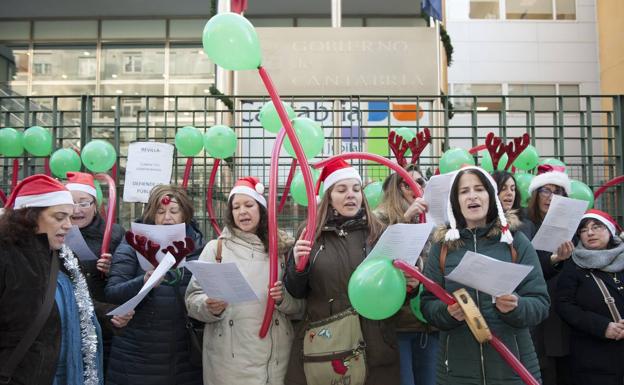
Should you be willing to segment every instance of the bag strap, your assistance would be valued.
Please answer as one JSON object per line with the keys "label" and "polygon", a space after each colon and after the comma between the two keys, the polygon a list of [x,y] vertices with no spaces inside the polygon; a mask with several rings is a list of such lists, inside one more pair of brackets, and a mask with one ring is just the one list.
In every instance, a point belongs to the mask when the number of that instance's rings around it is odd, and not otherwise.
{"label": "bag strap", "polygon": [[[446,243],[442,245],[440,253],[439,262],[440,271],[441,271],[444,276],[445,272],[445,265],[446,259],[448,252],[448,247]],[[516,263],[517,261],[517,252],[513,244],[509,244],[512,259],[512,263]]]}
{"label": "bag strap", "polygon": [[219,238],[217,241],[217,249],[215,259],[217,263],[221,263],[222,261],[222,239]]}
{"label": "bag strap", "polygon": [[7,384],[11,382],[12,376],[17,366],[20,364],[28,350],[32,345],[41,331],[51,312],[54,301],[55,293],[57,285],[57,279],[59,268],[59,258],[56,254],[52,256],[50,275],[47,289],[43,303],[38,312],[35,318],[14,350],[9,358],[0,369],[0,384]]}
{"label": "bag strap", "polygon": [[591,271],[590,274],[598,286],[603,296],[605,302],[610,312],[614,322],[618,322],[622,320],[622,318],[615,304],[615,300],[610,294],[607,288],[602,279],[598,277]]}

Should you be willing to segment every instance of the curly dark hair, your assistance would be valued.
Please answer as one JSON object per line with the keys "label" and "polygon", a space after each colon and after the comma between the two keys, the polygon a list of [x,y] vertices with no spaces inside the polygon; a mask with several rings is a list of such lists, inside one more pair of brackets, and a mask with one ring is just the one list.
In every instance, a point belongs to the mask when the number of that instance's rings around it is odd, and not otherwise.
{"label": "curly dark hair", "polygon": [[[259,237],[262,242],[264,246],[265,251],[268,251],[269,246],[268,229],[268,214],[267,210],[263,205],[256,201],[259,208],[260,218],[257,229],[255,234]],[[232,205],[233,199],[229,199],[226,211],[225,220],[225,225],[231,229],[235,228],[240,229],[236,225],[233,216],[233,207]]]}
{"label": "curly dark hair", "polygon": [[9,208],[5,209],[4,213],[0,217],[0,240],[11,243],[24,243],[36,235],[38,224],[38,220],[40,215],[47,207],[30,207],[16,210]]}

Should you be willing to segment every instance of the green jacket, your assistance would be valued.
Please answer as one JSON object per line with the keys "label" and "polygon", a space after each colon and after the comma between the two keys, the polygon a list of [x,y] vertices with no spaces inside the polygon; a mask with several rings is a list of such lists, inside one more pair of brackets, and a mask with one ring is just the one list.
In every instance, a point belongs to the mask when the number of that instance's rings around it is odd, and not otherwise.
{"label": "green jacket", "polygon": [[[437,383],[457,385],[468,384],[494,384],[498,385],[523,384],[521,380],[489,344],[479,344],[473,336],[466,323],[455,320],[447,311],[447,305],[426,290],[422,298],[422,312],[426,319],[441,330],[437,370]],[[490,295],[475,290],[471,288],[466,288],[481,311],[492,333],[497,336],[533,375],[536,379],[540,380],[539,366],[531,338],[529,328],[538,324],[547,317],[550,301],[536,252],[524,234],[514,231],[514,247],[518,253],[516,263],[534,266],[529,274],[520,284],[514,293],[519,299],[517,308],[506,314],[499,312],[493,303]],[[447,228],[439,228],[434,236],[434,242],[425,269],[425,275],[441,285],[450,293],[465,286],[445,278],[459,263],[466,251],[470,250],[507,262],[512,262],[510,247],[500,241],[500,226],[497,220],[483,228],[479,228],[473,231],[466,229],[460,230],[461,240],[447,242],[448,253],[446,258],[444,276],[440,268],[439,259],[442,244]],[[516,218],[510,218],[510,224],[517,224]]]}

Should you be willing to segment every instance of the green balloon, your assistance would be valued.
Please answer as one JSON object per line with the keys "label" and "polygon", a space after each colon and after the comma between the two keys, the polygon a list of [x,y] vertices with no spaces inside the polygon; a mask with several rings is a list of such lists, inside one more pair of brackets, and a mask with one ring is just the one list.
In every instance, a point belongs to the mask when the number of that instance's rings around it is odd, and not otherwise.
{"label": "green balloon", "polygon": [[[303,175],[301,171],[297,171],[291,182],[290,193],[294,201],[299,205],[307,207],[308,202]],[[319,170],[313,168],[311,171],[315,187],[316,183],[320,174]],[[323,193],[321,188],[320,193],[320,197],[322,197]]]}
{"label": "green balloon", "polygon": [[212,17],[206,24],[204,28],[202,41],[204,50],[210,59],[218,65],[228,70],[246,70],[258,68],[261,64],[261,51],[256,31],[253,26],[247,19],[240,15],[235,13],[221,13]]}
{"label": "green balloon", "polygon": [[8,127],[0,129],[0,154],[1,154],[7,157],[18,157],[22,155],[23,151],[23,133],[13,128]]}
{"label": "green balloon", "polygon": [[100,183],[98,180],[94,180],[94,184],[96,191],[96,201],[98,206],[100,206],[102,204],[103,200],[103,195]]}
{"label": "green balloon", "polygon": [[[324,145],[324,135],[321,126],[315,121],[311,119],[301,117],[303,118],[296,118],[292,120],[293,127],[306,156],[308,159],[313,158],[321,153]],[[296,156],[290,140],[286,137],[284,141],[284,148],[288,154],[295,158]]]}
{"label": "green balloon", "polygon": [[566,170],[563,172],[567,173],[567,167],[565,163],[555,158],[545,158],[541,160],[540,160],[538,164],[539,165],[544,165],[546,164],[556,166],[561,166],[566,167]]}
{"label": "green balloon", "polygon": [[418,320],[424,323],[428,323],[428,322],[424,317],[421,310],[421,297],[424,290],[424,286],[419,284],[418,289],[418,293],[415,297],[410,300],[410,308],[412,312]]}
{"label": "green balloon", "polygon": [[472,155],[466,150],[462,148],[453,148],[446,151],[442,156],[439,163],[440,173],[443,174],[451,172],[458,170],[465,164],[471,165],[475,165],[474,159]]}
{"label": "green balloon", "polygon": [[[481,161],[480,163],[482,168],[488,172],[492,173],[494,171],[493,164],[490,153],[487,151],[483,151]],[[500,171],[505,170],[508,162],[508,156],[506,153],[501,156],[496,169]]]}
{"label": "green balloon", "polygon": [[568,196],[571,198],[588,201],[588,205],[587,209],[593,208],[594,202],[594,194],[590,187],[584,183],[580,181],[576,180],[571,180],[571,194]]}
{"label": "green balloon", "polygon": [[[282,124],[276,109],[272,101],[270,101],[264,105],[261,109],[259,113],[259,119],[262,126],[264,128],[268,131],[274,133],[278,133],[282,126]],[[290,121],[296,117],[296,113],[291,106],[283,102],[282,102]]]}
{"label": "green balloon", "polygon": [[182,156],[191,157],[197,155],[203,148],[203,137],[201,133],[195,127],[191,126],[185,126],[178,130],[175,136],[175,146],[178,151]]}
{"label": "green balloon", "polygon": [[43,127],[37,126],[33,126],[24,131],[23,137],[23,145],[26,150],[31,154],[37,156],[46,156],[50,155],[52,148],[52,137],[49,131]]}
{"label": "green balloon", "polygon": [[67,172],[80,171],[81,165],[81,160],[79,155],[74,151],[65,147],[54,152],[50,157],[49,166],[50,164],[50,169],[54,176],[65,179]]}
{"label": "green balloon", "polygon": [[406,297],[406,281],[402,272],[394,267],[391,260],[386,258],[374,258],[368,259],[361,263],[351,276],[348,285],[348,294],[350,302],[358,313],[366,318],[374,320],[379,320],[388,318],[394,314],[400,309],[404,302]]}
{"label": "green balloon", "polygon": [[364,193],[371,209],[375,209],[381,202],[383,198],[383,191],[381,182],[374,182],[367,185],[364,189]]}
{"label": "green balloon", "polygon": [[516,192],[520,194],[521,202],[521,207],[527,207],[530,196],[528,190],[531,182],[534,177],[534,175],[526,173],[517,173],[513,176],[516,181]]}
{"label": "green balloon", "polygon": [[233,156],[236,150],[237,142],[237,137],[234,131],[230,127],[223,125],[216,125],[209,128],[207,132],[204,135],[204,147],[213,158],[224,159]]}
{"label": "green balloon", "polygon": [[532,169],[536,167],[539,161],[539,156],[537,151],[535,147],[529,144],[528,146],[516,159],[513,163],[513,166],[521,170],[527,171]]}
{"label": "green balloon", "polygon": [[112,168],[115,163],[117,156],[116,152],[112,144],[104,140],[92,140],[84,146],[81,152],[81,156],[83,163],[87,169],[95,173],[105,172]]}

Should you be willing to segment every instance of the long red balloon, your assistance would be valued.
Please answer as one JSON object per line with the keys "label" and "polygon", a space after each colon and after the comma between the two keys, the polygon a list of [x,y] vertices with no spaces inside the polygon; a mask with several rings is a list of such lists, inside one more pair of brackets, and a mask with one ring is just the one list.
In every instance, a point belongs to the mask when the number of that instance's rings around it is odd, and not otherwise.
{"label": "long red balloon", "polygon": [[[282,129],[288,137],[295,152],[297,161],[302,165],[307,165],[308,163],[306,156],[278,94],[267,71],[261,66],[258,67],[259,74],[267,90],[276,109],[283,127]],[[312,229],[316,229],[316,212],[317,208],[311,171],[307,166],[301,168],[308,200],[307,214],[308,212],[307,228]],[[270,299],[267,303],[267,308],[265,312],[264,320],[259,332],[260,338],[264,338],[268,331],[272,318],[274,307],[269,308]],[[273,271],[277,272],[278,261],[277,256],[277,250],[272,250],[269,246],[269,254],[270,272]],[[271,173],[270,178],[269,185],[277,187],[277,173]],[[306,235],[305,239],[313,243],[314,231],[308,231]],[[277,227],[273,227],[269,226],[269,233],[277,233]],[[270,285],[272,286],[275,282],[270,275]],[[280,149],[281,146],[274,146],[274,152]],[[271,205],[272,209],[276,209],[275,205]],[[278,245],[274,244],[274,248]]]}
{"label": "long red balloon", "polygon": [[220,163],[220,159],[215,158],[213,164],[213,168],[212,168],[208,184],[207,191],[206,204],[209,217],[212,226],[215,231],[218,235],[221,235],[221,231],[216,220],[212,203],[213,192],[216,176]]}
{"label": "long red balloon", "polygon": [[107,174],[100,173],[95,175],[95,179],[96,179],[102,183],[108,184],[108,199],[106,221],[105,229],[101,249],[101,254],[109,253],[111,234],[113,225],[115,222],[116,200],[117,200],[116,193],[116,186],[114,181],[112,177]]}
{"label": "long red balloon", "polygon": [[183,178],[182,184],[182,188],[187,189],[188,183],[189,178],[193,163],[193,158],[189,157],[186,162]]}
{"label": "long red balloon", "polygon": [[[396,259],[392,262],[394,266],[420,281],[425,287],[429,291],[435,295],[439,299],[447,305],[452,305],[456,303],[456,300],[438,284],[425,276],[416,268],[405,261]],[[489,342],[493,348],[497,351],[506,362],[521,378],[527,385],[538,385],[540,384],[507,347],[501,342],[499,338],[492,334],[492,338]]]}
{"label": "long red balloon", "polygon": [[291,163],[291,165],[287,179],[282,196],[280,202],[278,209],[278,213],[281,213],[286,202],[294,174],[297,167],[297,160],[293,159]]}
{"label": "long red balloon", "polygon": [[15,188],[18,182],[19,165],[19,161],[16,157],[16,159],[13,159],[13,169],[11,187],[11,192]]}
{"label": "long red balloon", "polygon": [[610,180],[604,184],[594,192],[594,199],[596,199],[600,197],[608,188],[624,182],[624,176],[619,176]]}

